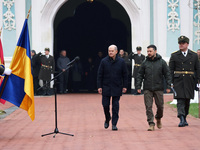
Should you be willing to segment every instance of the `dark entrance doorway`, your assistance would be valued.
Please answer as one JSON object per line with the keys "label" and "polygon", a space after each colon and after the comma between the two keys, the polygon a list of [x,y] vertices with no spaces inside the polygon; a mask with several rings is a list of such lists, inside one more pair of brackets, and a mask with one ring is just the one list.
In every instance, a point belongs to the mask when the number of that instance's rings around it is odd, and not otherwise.
{"label": "dark entrance doorway", "polygon": [[[73,68],[70,70],[69,83],[68,87],[69,91],[86,92],[89,90],[94,91],[96,88],[96,74],[98,67],[98,61],[97,52],[103,52],[103,57],[107,55],[107,50],[109,45],[114,44],[118,46],[118,49],[123,49],[129,53],[131,52],[131,33],[130,20],[125,10],[119,3],[114,0],[105,1],[101,0],[97,0],[92,2],[88,2],[83,0],[68,0],[60,9],[57,14],[55,18],[54,25],[54,56],[56,61],[62,49],[66,50],[68,56],[71,61],[74,57],[79,56],[80,60],[79,64],[74,69],[79,71],[75,74],[73,74]],[[89,79],[87,78],[88,66],[90,70],[93,69],[93,72]],[[94,66],[92,68],[88,63],[88,58],[91,58]]]}

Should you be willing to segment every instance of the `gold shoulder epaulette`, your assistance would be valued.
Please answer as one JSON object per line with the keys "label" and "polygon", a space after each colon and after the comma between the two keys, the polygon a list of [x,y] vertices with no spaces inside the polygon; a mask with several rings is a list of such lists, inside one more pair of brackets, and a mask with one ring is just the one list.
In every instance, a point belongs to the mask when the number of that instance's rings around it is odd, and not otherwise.
{"label": "gold shoulder epaulette", "polygon": [[196,52],[192,50],[191,49],[192,52],[196,53],[198,52]]}
{"label": "gold shoulder epaulette", "polygon": [[178,52],[179,50],[172,52],[171,54]]}

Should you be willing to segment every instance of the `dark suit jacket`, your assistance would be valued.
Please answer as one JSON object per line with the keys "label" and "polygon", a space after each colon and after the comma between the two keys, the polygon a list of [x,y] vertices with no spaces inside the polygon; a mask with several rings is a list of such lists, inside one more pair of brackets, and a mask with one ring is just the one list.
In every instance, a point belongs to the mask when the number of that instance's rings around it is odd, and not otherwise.
{"label": "dark suit jacket", "polygon": [[[180,50],[177,51],[171,54],[171,59],[170,57],[169,65],[172,77],[172,81],[174,85],[174,88],[177,94],[178,95],[173,98],[182,98],[193,99],[194,97],[194,92],[196,84],[195,80],[196,81],[199,80],[200,70],[200,68],[197,53],[190,50],[188,50],[188,53],[186,57],[184,56]],[[187,71],[194,72],[194,74],[175,74],[174,71]]]}
{"label": "dark suit jacket", "polygon": [[31,68],[33,77],[38,77],[39,75],[40,70],[41,66],[40,58],[36,55],[34,55],[31,59]]}
{"label": "dark suit jacket", "polygon": [[127,68],[124,60],[121,58],[117,56],[116,55],[116,59],[114,61],[108,56],[104,58],[103,58],[101,62],[98,70],[97,85],[98,88],[102,88],[102,95],[105,96],[121,96],[122,94],[122,90],[123,88],[127,88],[128,82]]}

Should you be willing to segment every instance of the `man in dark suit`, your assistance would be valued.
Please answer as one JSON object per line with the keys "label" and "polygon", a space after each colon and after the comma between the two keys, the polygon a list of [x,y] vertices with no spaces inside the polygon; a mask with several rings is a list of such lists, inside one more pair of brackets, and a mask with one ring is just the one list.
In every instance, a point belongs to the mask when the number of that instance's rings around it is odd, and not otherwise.
{"label": "man in dark suit", "polygon": [[69,74],[69,70],[67,70],[65,69],[69,66],[67,66],[70,61],[71,60],[67,57],[67,53],[66,50],[62,50],[60,53],[60,56],[57,61],[57,66],[59,70],[59,72],[63,72],[64,73],[60,74],[59,79],[59,86],[60,94],[67,93],[68,78]]}
{"label": "man in dark suit", "polygon": [[170,57],[169,65],[171,72],[172,77],[172,81],[176,94],[174,94],[174,98],[177,99],[177,105],[178,117],[180,118],[180,122],[178,126],[181,127],[188,126],[188,124],[186,120],[186,118],[189,112],[190,103],[190,99],[194,99],[194,93],[195,87],[197,83],[195,82],[199,80],[200,70],[200,68],[197,53],[188,49],[189,44],[189,40],[190,39],[185,36],[180,36],[178,39],[179,49],[181,49],[171,54],[171,59]]}
{"label": "man in dark suit", "polygon": [[43,85],[45,85],[43,89],[44,89],[44,91],[43,95],[50,95],[50,83],[47,85],[45,84],[51,80],[51,74],[54,72],[55,68],[55,64],[53,56],[52,56],[48,53],[50,52],[49,48],[45,48],[45,55],[41,55],[41,53],[39,53],[41,62],[41,67],[39,75],[39,79],[43,81]]}
{"label": "man in dark suit", "polygon": [[33,77],[34,92],[34,95],[37,95],[38,94],[37,90],[39,87],[39,78],[38,78],[40,70],[41,65],[39,57],[37,57],[35,50],[31,50],[31,69]]}
{"label": "man in dark suit", "polygon": [[142,63],[145,59],[145,56],[142,54],[141,53],[142,49],[139,45],[137,48],[136,46],[137,53],[138,54],[136,54],[132,52],[129,54],[129,59],[133,59],[135,63],[134,65],[133,74],[134,82],[136,93],[134,94],[139,94],[137,91],[136,87],[137,79],[137,75],[140,67]]}
{"label": "man in dark suit", "polygon": [[112,130],[118,130],[117,126],[116,126],[118,121],[119,115],[118,116],[119,110],[119,103],[120,97],[122,93],[126,93],[127,89],[128,79],[127,70],[125,62],[122,58],[118,57],[117,55],[118,49],[117,51],[117,46],[113,45],[110,45],[108,49],[108,56],[102,59],[98,71],[97,81],[98,93],[103,95],[102,96],[102,104],[104,109],[105,119],[104,127],[107,129],[109,126],[109,121],[111,120],[110,109],[110,99],[112,96]]}

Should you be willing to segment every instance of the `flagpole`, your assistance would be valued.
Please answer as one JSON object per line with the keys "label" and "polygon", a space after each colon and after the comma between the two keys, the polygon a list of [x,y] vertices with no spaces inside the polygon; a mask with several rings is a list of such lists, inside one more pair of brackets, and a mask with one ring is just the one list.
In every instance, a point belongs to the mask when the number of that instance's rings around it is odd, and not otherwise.
{"label": "flagpole", "polygon": [[3,93],[5,87],[8,79],[8,75],[7,74],[4,78],[4,83],[2,87],[2,89],[0,93],[0,100]]}
{"label": "flagpole", "polygon": [[[4,80],[5,80],[3,85],[2,88],[1,92],[0,93],[0,100],[3,93],[5,86],[8,78],[7,74],[4,78]],[[1,26],[0,32],[0,36],[1,38],[2,28]]]}
{"label": "flagpole", "polygon": [[26,19],[28,19],[30,14],[31,9],[31,5],[27,15]]}
{"label": "flagpole", "polygon": [[0,32],[0,36],[1,38],[2,28],[1,26]]}

